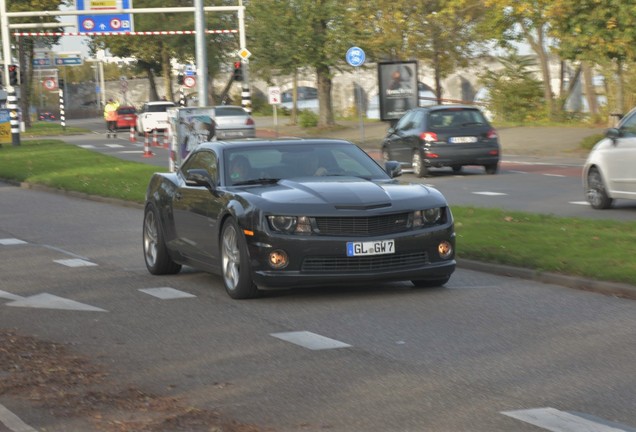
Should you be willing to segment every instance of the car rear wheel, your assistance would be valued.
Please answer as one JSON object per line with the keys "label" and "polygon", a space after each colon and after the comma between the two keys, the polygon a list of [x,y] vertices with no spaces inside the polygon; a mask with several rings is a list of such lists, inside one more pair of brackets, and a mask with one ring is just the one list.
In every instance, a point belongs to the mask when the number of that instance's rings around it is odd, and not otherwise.
{"label": "car rear wheel", "polygon": [[175,274],[179,272],[182,266],[174,262],[169,255],[166,245],[156,209],[152,204],[148,204],[145,209],[143,228],[143,249],[146,266],[149,272],[154,275]]}
{"label": "car rear wheel", "polygon": [[414,175],[418,177],[424,177],[428,175],[428,169],[424,164],[421,155],[419,151],[413,152],[411,165],[413,170]]}
{"label": "car rear wheel", "polygon": [[607,209],[612,206],[613,199],[608,196],[601,174],[596,168],[591,168],[588,174],[587,182],[588,188],[586,192],[586,199],[594,209]]}
{"label": "car rear wheel", "polygon": [[452,166],[452,169],[454,173],[459,173],[461,172],[463,167],[460,165],[458,166]]}
{"label": "car rear wheel", "polygon": [[438,287],[442,286],[448,282],[450,278],[450,275],[443,278],[434,279],[420,280],[413,280],[411,281],[415,287],[419,288],[423,288]]}
{"label": "car rear wheel", "polygon": [[499,168],[499,164],[497,163],[493,164],[486,165],[484,166],[486,174],[492,175],[497,173]]}
{"label": "car rear wheel", "polygon": [[231,298],[236,299],[244,299],[256,297],[258,294],[258,289],[251,279],[251,270],[249,264],[249,257],[245,240],[242,235],[236,222],[230,218],[223,224],[221,239],[221,251],[222,275],[226,291]]}

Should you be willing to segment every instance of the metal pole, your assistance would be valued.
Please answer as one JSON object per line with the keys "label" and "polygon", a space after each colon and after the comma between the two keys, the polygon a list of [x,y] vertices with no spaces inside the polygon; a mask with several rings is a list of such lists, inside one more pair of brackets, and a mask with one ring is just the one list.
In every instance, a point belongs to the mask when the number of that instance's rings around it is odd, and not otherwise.
{"label": "metal pole", "polygon": [[207,92],[207,58],[205,34],[205,18],[203,4],[203,0],[194,0],[195,12],[195,28],[196,34],[195,38],[196,56],[197,83],[198,97],[198,107],[206,107],[208,103]]}
{"label": "metal pole", "polygon": [[7,93],[7,107],[10,111],[10,120],[12,139],[12,145],[16,146],[20,146],[20,127],[18,115],[18,102],[16,94],[16,90],[10,83],[9,70],[9,66],[12,62],[11,55],[11,50],[9,37],[9,24],[6,9],[6,0],[0,0],[0,22],[2,42],[2,47],[4,63],[3,74],[4,74],[5,86]]}
{"label": "metal pole", "polygon": [[[243,108],[247,111],[251,113],[252,111],[251,96],[249,84],[249,61],[246,59],[242,59],[243,76],[241,97],[242,101],[241,103]],[[239,22],[239,42],[241,50],[246,48],[245,21],[244,16],[244,11],[245,11],[242,0],[239,0],[238,20]]]}

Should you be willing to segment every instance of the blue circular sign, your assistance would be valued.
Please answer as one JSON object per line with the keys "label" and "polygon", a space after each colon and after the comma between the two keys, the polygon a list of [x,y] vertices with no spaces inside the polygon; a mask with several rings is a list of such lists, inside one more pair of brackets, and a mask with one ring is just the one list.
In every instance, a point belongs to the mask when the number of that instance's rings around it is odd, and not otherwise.
{"label": "blue circular sign", "polygon": [[352,66],[356,67],[360,66],[364,63],[366,58],[364,50],[358,47],[353,47],[349,48],[346,54],[346,59],[348,63]]}

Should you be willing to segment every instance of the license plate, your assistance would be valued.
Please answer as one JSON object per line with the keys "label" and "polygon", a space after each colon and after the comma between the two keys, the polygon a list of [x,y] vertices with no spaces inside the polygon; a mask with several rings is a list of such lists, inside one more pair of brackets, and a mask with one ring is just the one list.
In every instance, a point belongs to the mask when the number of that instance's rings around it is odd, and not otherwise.
{"label": "license plate", "polygon": [[473,136],[466,136],[462,137],[451,137],[449,140],[450,143],[473,143],[477,142],[477,137]]}
{"label": "license plate", "polygon": [[367,256],[374,255],[391,254],[395,253],[395,240],[385,240],[381,241],[353,242],[346,242],[347,252],[347,256]]}

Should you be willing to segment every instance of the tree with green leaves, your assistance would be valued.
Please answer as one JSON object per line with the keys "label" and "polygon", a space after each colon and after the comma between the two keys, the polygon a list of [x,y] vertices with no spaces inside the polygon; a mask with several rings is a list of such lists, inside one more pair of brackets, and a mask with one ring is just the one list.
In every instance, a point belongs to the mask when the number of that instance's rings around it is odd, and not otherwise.
{"label": "tree with green leaves", "polygon": [[353,6],[349,3],[336,0],[316,0],[311,2],[300,0],[260,0],[249,2],[246,9],[248,17],[248,37],[250,49],[254,54],[249,66],[264,77],[276,70],[282,73],[293,73],[297,68],[310,67],[315,71],[318,91],[319,111],[318,127],[335,125],[332,103],[332,76],[336,69],[344,65],[344,57],[348,48],[354,43],[354,27],[350,26]]}
{"label": "tree with green leaves", "polygon": [[552,30],[551,34],[559,40],[558,50],[564,58],[599,64],[613,64],[616,75],[617,96],[616,109],[622,113],[629,108],[624,105],[624,68],[627,63],[636,60],[636,6],[633,1],[621,2],[610,0],[555,0],[548,12],[552,23]]}
{"label": "tree with green leaves", "polygon": [[543,80],[543,90],[547,113],[553,118],[556,110],[554,96],[551,85],[551,75],[549,66],[548,43],[548,34],[550,22],[550,17],[549,13],[554,0],[517,0],[512,2],[508,0],[484,0],[484,4],[488,9],[488,19],[491,35],[498,40],[501,46],[509,47],[512,42],[525,41],[537,56]]}

